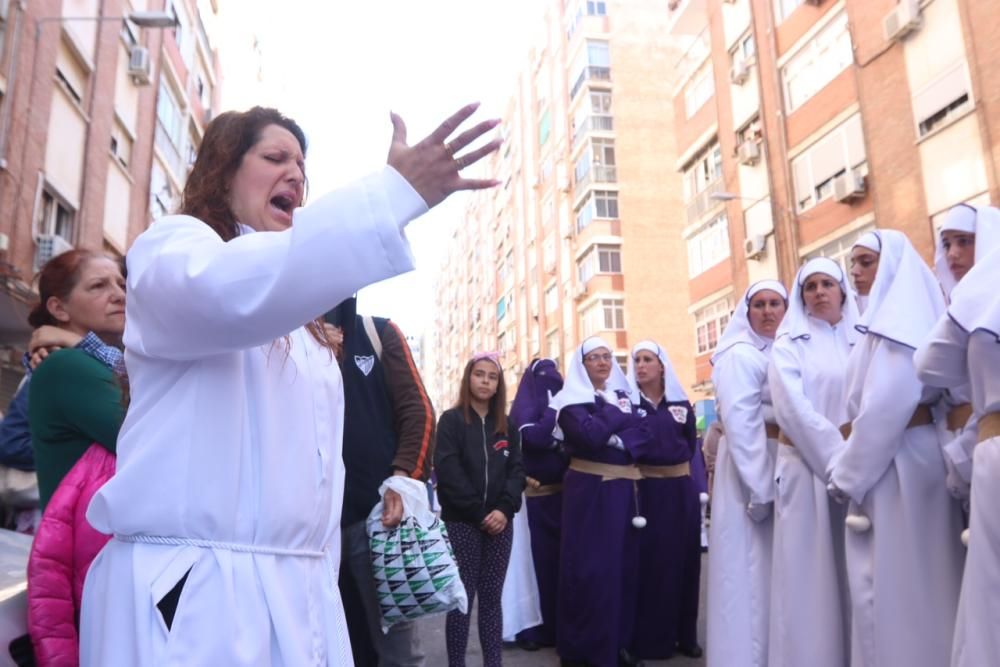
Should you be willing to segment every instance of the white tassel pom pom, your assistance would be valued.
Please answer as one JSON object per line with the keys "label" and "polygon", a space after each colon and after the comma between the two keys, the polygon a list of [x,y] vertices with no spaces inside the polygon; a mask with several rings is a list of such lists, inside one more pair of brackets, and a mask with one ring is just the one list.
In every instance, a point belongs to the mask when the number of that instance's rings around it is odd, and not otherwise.
{"label": "white tassel pom pom", "polygon": [[872,525],[871,521],[867,516],[860,514],[852,514],[847,516],[845,522],[847,527],[854,532],[858,533],[865,532],[871,529]]}
{"label": "white tassel pom pom", "polygon": [[638,529],[644,528],[647,524],[646,518],[640,515],[637,515],[632,518],[631,522],[634,527]]}

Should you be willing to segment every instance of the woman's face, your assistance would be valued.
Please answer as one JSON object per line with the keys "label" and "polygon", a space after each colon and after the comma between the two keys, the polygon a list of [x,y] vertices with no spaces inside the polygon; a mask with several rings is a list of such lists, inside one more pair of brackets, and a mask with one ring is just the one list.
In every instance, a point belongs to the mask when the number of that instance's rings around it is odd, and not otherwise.
{"label": "woman's face", "polygon": [[46,305],[52,315],[62,327],[81,335],[91,331],[99,336],[117,338],[123,334],[125,323],[125,282],[117,263],[107,258],[96,258],[88,261],[81,267],[79,280],[64,300],[51,296]]}
{"label": "woman's face", "polygon": [[603,388],[611,372],[611,365],[614,361],[610,350],[604,347],[598,347],[584,355],[583,359],[585,368],[589,378],[595,388],[598,389]]}
{"label": "woman's face", "polygon": [[842,314],[843,292],[838,281],[826,273],[814,273],[807,278],[802,287],[803,297],[807,313],[814,317],[825,321],[832,325],[840,321]]}
{"label": "woman's face", "polygon": [[278,125],[270,124],[261,131],[260,138],[245,154],[229,185],[229,202],[230,208],[237,221],[258,231],[283,231],[292,225],[292,214],[295,208],[301,205],[304,191],[304,156],[298,141],[292,133]]}
{"label": "woman's face", "polygon": [[480,401],[487,402],[491,400],[496,393],[498,387],[499,377],[499,370],[496,364],[486,358],[475,363],[472,368],[470,376],[470,390],[473,398]]}
{"label": "woman's face", "polygon": [[748,306],[748,318],[752,329],[756,334],[769,338],[774,338],[777,330],[786,312],[786,303],[784,298],[778,293],[772,290],[761,290],[752,297]]}
{"label": "woman's face", "polygon": [[973,266],[975,262],[975,234],[965,232],[948,230],[941,233],[942,243],[949,269],[956,281],[960,281]]}
{"label": "woman's face", "polygon": [[863,246],[856,246],[851,250],[850,261],[850,274],[855,288],[860,296],[868,296],[874,282],[879,264],[880,254]]}
{"label": "woman's face", "polygon": [[637,384],[642,388],[649,387],[651,391],[657,391],[662,388],[664,368],[662,363],[657,355],[648,350],[641,350],[633,356],[634,362],[635,375]]}

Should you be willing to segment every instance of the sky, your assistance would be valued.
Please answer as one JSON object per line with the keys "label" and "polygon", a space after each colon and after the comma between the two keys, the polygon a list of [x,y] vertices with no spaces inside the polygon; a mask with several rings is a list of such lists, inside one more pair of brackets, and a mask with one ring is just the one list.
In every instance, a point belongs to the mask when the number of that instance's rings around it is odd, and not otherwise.
{"label": "sky", "polygon": [[[216,30],[223,67],[222,106],[226,109],[244,109],[256,103],[274,106],[303,126],[309,142],[306,167],[311,198],[370,173],[384,165],[391,135],[390,110],[400,114],[407,124],[409,143],[416,143],[461,106],[472,101],[483,102],[474,119],[498,118],[514,90],[517,73],[524,67],[544,3],[539,0],[511,0],[501,3],[478,0],[369,0],[349,2],[342,0],[225,0]],[[418,270],[365,289],[359,294],[359,311],[393,318],[408,335],[420,335],[433,324],[433,282],[440,270],[449,233],[461,221],[466,196],[460,193],[407,227]],[[260,47],[254,54],[254,38]]]}

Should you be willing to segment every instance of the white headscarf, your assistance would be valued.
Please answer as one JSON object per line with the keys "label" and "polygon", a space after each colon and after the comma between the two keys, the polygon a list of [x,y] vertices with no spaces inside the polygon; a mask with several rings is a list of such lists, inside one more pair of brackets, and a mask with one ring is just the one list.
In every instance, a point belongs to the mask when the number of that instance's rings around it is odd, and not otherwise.
{"label": "white headscarf", "polygon": [[658,357],[663,367],[663,376],[665,391],[664,397],[668,402],[689,401],[688,397],[682,385],[673,368],[666,351],[653,340],[644,340],[634,346],[628,360],[627,378],[630,388],[632,401],[638,403],[640,396],[640,390],[637,383],[635,373],[635,356],[642,350],[649,351]]}
{"label": "white headscarf", "polygon": [[802,292],[802,286],[809,277],[817,273],[822,273],[830,276],[839,283],[845,297],[842,309],[842,319],[840,323],[848,328],[848,340],[853,341],[856,337],[855,327],[859,318],[855,292],[846,280],[846,276],[839,264],[826,257],[818,257],[810,260],[799,269],[795,279],[784,318],[778,329],[776,337],[788,335],[795,339],[809,336],[808,314],[805,307]]}
{"label": "white headscarf", "polygon": [[876,253],[881,253],[881,240],[877,231],[868,231],[859,237],[852,247],[864,247]]}
{"label": "white headscarf", "polygon": [[727,351],[734,346],[742,343],[749,344],[762,351],[773,341],[754,332],[750,323],[748,314],[751,300],[758,293],[765,290],[770,290],[779,294],[788,304],[788,291],[778,280],[766,279],[757,282],[749,286],[744,295],[740,304],[735,310],[723,334],[719,340],[715,351],[710,361],[714,366],[720,357]]}
{"label": "white headscarf", "polygon": [[[590,379],[583,362],[583,357],[598,348],[606,348],[610,354],[613,348],[609,344],[599,337],[591,337],[586,339],[572,356],[568,364],[566,371],[563,389],[550,401],[550,406],[559,411],[565,406],[572,405],[594,403],[596,391]],[[622,391],[629,395],[630,391],[628,380],[615,359],[612,358],[610,375],[605,384],[605,392]]]}
{"label": "white headscarf", "polygon": [[975,265],[957,286],[952,294],[952,302],[947,311],[955,322],[969,333],[979,330],[991,332],[1000,340],[1000,292],[996,289],[1000,281],[1000,248],[996,248],[980,261],[978,257]]}
{"label": "white headscarf", "polygon": [[914,349],[920,344],[944,312],[945,305],[941,290],[934,275],[903,233],[895,230],[882,230],[877,233],[880,237],[882,250],[876,275],[870,294],[868,307],[856,326],[860,333],[877,335]]}
{"label": "white headscarf", "polygon": [[949,269],[946,253],[943,246],[942,233],[946,231],[957,231],[976,234],[975,260],[977,264],[991,252],[1000,246],[1000,210],[991,206],[975,208],[966,204],[960,204],[950,209],[935,241],[936,245],[934,264],[934,271],[946,295],[950,295],[957,282]]}

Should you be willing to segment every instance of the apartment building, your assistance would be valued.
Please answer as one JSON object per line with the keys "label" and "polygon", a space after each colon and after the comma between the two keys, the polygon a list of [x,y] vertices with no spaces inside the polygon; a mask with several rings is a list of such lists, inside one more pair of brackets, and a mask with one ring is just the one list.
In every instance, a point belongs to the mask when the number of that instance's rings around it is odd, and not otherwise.
{"label": "apartment building", "polygon": [[997,162],[1000,157],[1000,49],[992,37],[1000,27],[1000,11],[995,0],[670,0],[668,35],[682,43],[685,52],[673,96],[678,158],[674,167],[683,177],[686,223],[683,236],[689,251],[689,309],[696,322],[696,378],[700,386],[711,392],[709,357],[741,293],[751,281],[778,276],[788,283],[803,260],[822,254],[844,262],[859,234],[876,226],[904,230],[924,257],[931,260],[935,227],[950,207],[961,202],[976,204],[998,201]]}
{"label": "apartment building", "polygon": [[676,158],[671,76],[681,53],[667,36],[668,16],[660,0],[554,0],[547,3],[540,33],[503,115],[503,145],[484,169],[501,180],[501,187],[473,195],[449,243],[436,290],[438,320],[428,340],[426,378],[439,409],[453,403],[465,362],[475,350],[499,349],[509,385],[513,387],[534,357],[551,357],[564,367],[581,340],[594,334],[606,338],[623,367],[631,345],[650,336],[666,347],[683,382],[694,382],[694,327],[685,292],[687,275],[685,247],[678,240],[684,225],[681,180],[674,169]]}
{"label": "apartment building", "polygon": [[0,0],[0,402],[3,406],[20,377],[20,355],[30,333],[25,317],[34,298],[32,276],[49,257],[73,246],[99,249],[120,257],[132,241],[155,217],[173,208],[206,123],[217,103],[220,80],[217,56],[201,17],[218,12],[216,0],[34,0],[27,2]]}

